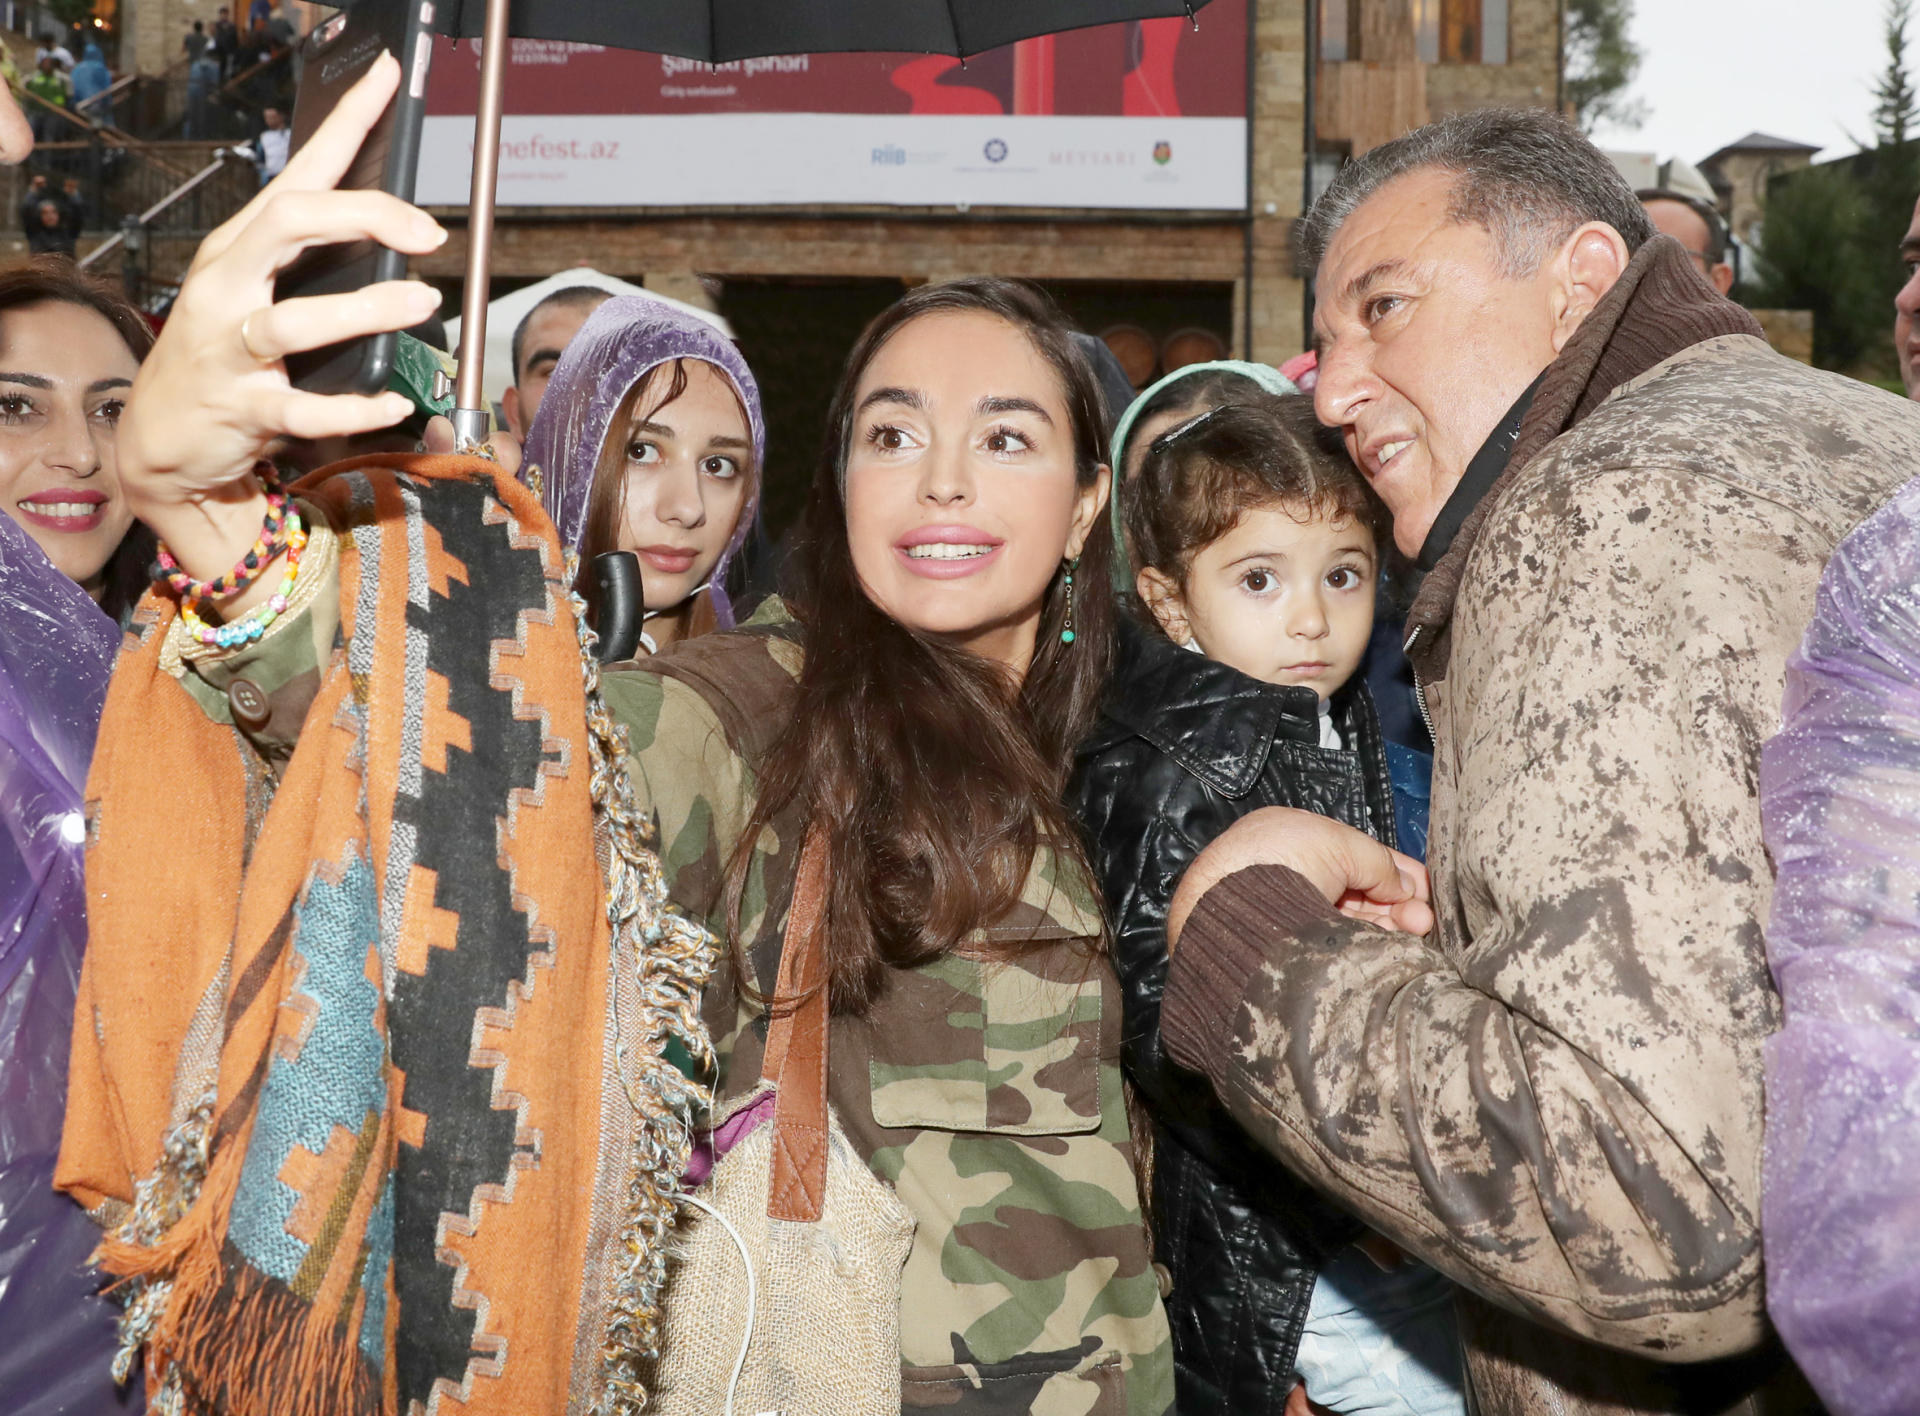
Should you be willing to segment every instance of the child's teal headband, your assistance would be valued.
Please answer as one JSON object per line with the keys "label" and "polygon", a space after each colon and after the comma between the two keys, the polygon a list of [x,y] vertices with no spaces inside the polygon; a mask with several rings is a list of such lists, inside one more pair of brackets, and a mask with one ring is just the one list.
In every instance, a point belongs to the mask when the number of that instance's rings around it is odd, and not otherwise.
{"label": "child's teal headband", "polygon": [[1142,391],[1123,413],[1115,428],[1111,444],[1111,488],[1109,496],[1110,522],[1114,549],[1113,574],[1115,591],[1123,595],[1133,588],[1133,574],[1126,546],[1121,498],[1124,487],[1124,460],[1129,438],[1142,409],[1165,388],[1181,380],[1218,370],[1243,376],[1268,394],[1281,395],[1300,392],[1295,384],[1270,365],[1238,360],[1219,360],[1186,365],[1165,376]]}

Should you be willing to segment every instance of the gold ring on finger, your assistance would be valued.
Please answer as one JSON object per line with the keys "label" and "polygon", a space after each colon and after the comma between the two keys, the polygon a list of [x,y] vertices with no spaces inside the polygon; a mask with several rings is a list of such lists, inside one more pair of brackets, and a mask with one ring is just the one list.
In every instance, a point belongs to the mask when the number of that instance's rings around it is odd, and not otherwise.
{"label": "gold ring on finger", "polygon": [[250,358],[257,363],[265,365],[275,361],[272,357],[261,353],[250,338],[249,327],[251,319],[260,312],[257,309],[244,318],[239,328],[240,340],[245,351]]}

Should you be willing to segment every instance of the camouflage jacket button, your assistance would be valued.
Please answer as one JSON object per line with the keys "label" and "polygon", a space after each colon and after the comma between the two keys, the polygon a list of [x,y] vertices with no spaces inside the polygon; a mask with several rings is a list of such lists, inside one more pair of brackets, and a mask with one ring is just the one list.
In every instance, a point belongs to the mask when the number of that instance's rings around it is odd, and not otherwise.
{"label": "camouflage jacket button", "polygon": [[250,732],[257,732],[265,728],[272,716],[272,708],[267,696],[254,682],[245,678],[235,678],[227,689],[227,696],[234,719],[239,726]]}

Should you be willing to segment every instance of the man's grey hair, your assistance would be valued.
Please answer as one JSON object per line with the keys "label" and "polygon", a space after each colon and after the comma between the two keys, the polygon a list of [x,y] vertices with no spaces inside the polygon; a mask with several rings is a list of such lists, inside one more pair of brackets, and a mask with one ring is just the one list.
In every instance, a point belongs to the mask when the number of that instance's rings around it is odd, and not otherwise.
{"label": "man's grey hair", "polygon": [[1567,121],[1548,110],[1494,108],[1459,114],[1427,125],[1374,148],[1344,166],[1299,225],[1297,246],[1302,274],[1311,280],[1338,230],[1362,203],[1401,176],[1431,170],[1454,175],[1448,217],[1455,223],[1480,225],[1494,238],[1503,274],[1512,279],[1530,275],[1573,231],[1590,222],[1603,222],[1618,231],[1631,253],[1655,233],[1633,190],[1608,158]]}
{"label": "man's grey hair", "polygon": [[596,308],[610,298],[612,293],[599,287],[582,284],[564,287],[546,295],[522,317],[515,329],[510,344],[511,381],[517,384],[521,375],[525,352],[525,339],[528,328],[535,316],[543,310],[554,307],[573,308]]}

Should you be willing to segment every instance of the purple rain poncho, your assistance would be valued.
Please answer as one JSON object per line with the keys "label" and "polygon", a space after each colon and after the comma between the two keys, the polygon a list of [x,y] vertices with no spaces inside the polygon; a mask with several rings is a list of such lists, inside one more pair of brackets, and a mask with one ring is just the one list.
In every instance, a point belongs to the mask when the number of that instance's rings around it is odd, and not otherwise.
{"label": "purple rain poncho", "polygon": [[723,584],[730,564],[751,531],[758,506],[765,431],[757,383],[739,350],[716,327],[689,313],[645,296],[616,296],[598,306],[565,349],[552,374],[529,432],[521,475],[524,481],[537,466],[543,503],[566,546],[578,549],[582,540],[594,472],[614,414],[623,398],[648,371],[673,359],[692,358],[714,365],[729,379],[746,413],[754,452],[753,481],[733,534],[711,570],[709,594],[720,629],[732,629],[735,617]]}
{"label": "purple rain poncho", "polygon": [[101,1233],[74,1202],[51,1187],[60,1139],[73,1011],[85,937],[83,791],[119,632],[74,582],[59,572],[11,517],[0,513],[0,800],[7,844],[0,848],[0,1410],[11,1416],[76,1416],[143,1409],[139,1379],[122,1392],[109,1376],[118,1307],[96,1293],[100,1282],[86,1263]]}
{"label": "purple rain poncho", "polygon": [[1763,1230],[1769,1311],[1788,1348],[1835,1416],[1907,1416],[1920,1411],[1920,478],[1843,541],[1823,573],[1813,622],[1789,663],[1782,730],[1762,751],[1761,801],[1766,840],[1778,868],[1767,952],[1785,1004],[1785,1026],[1767,1045]]}

